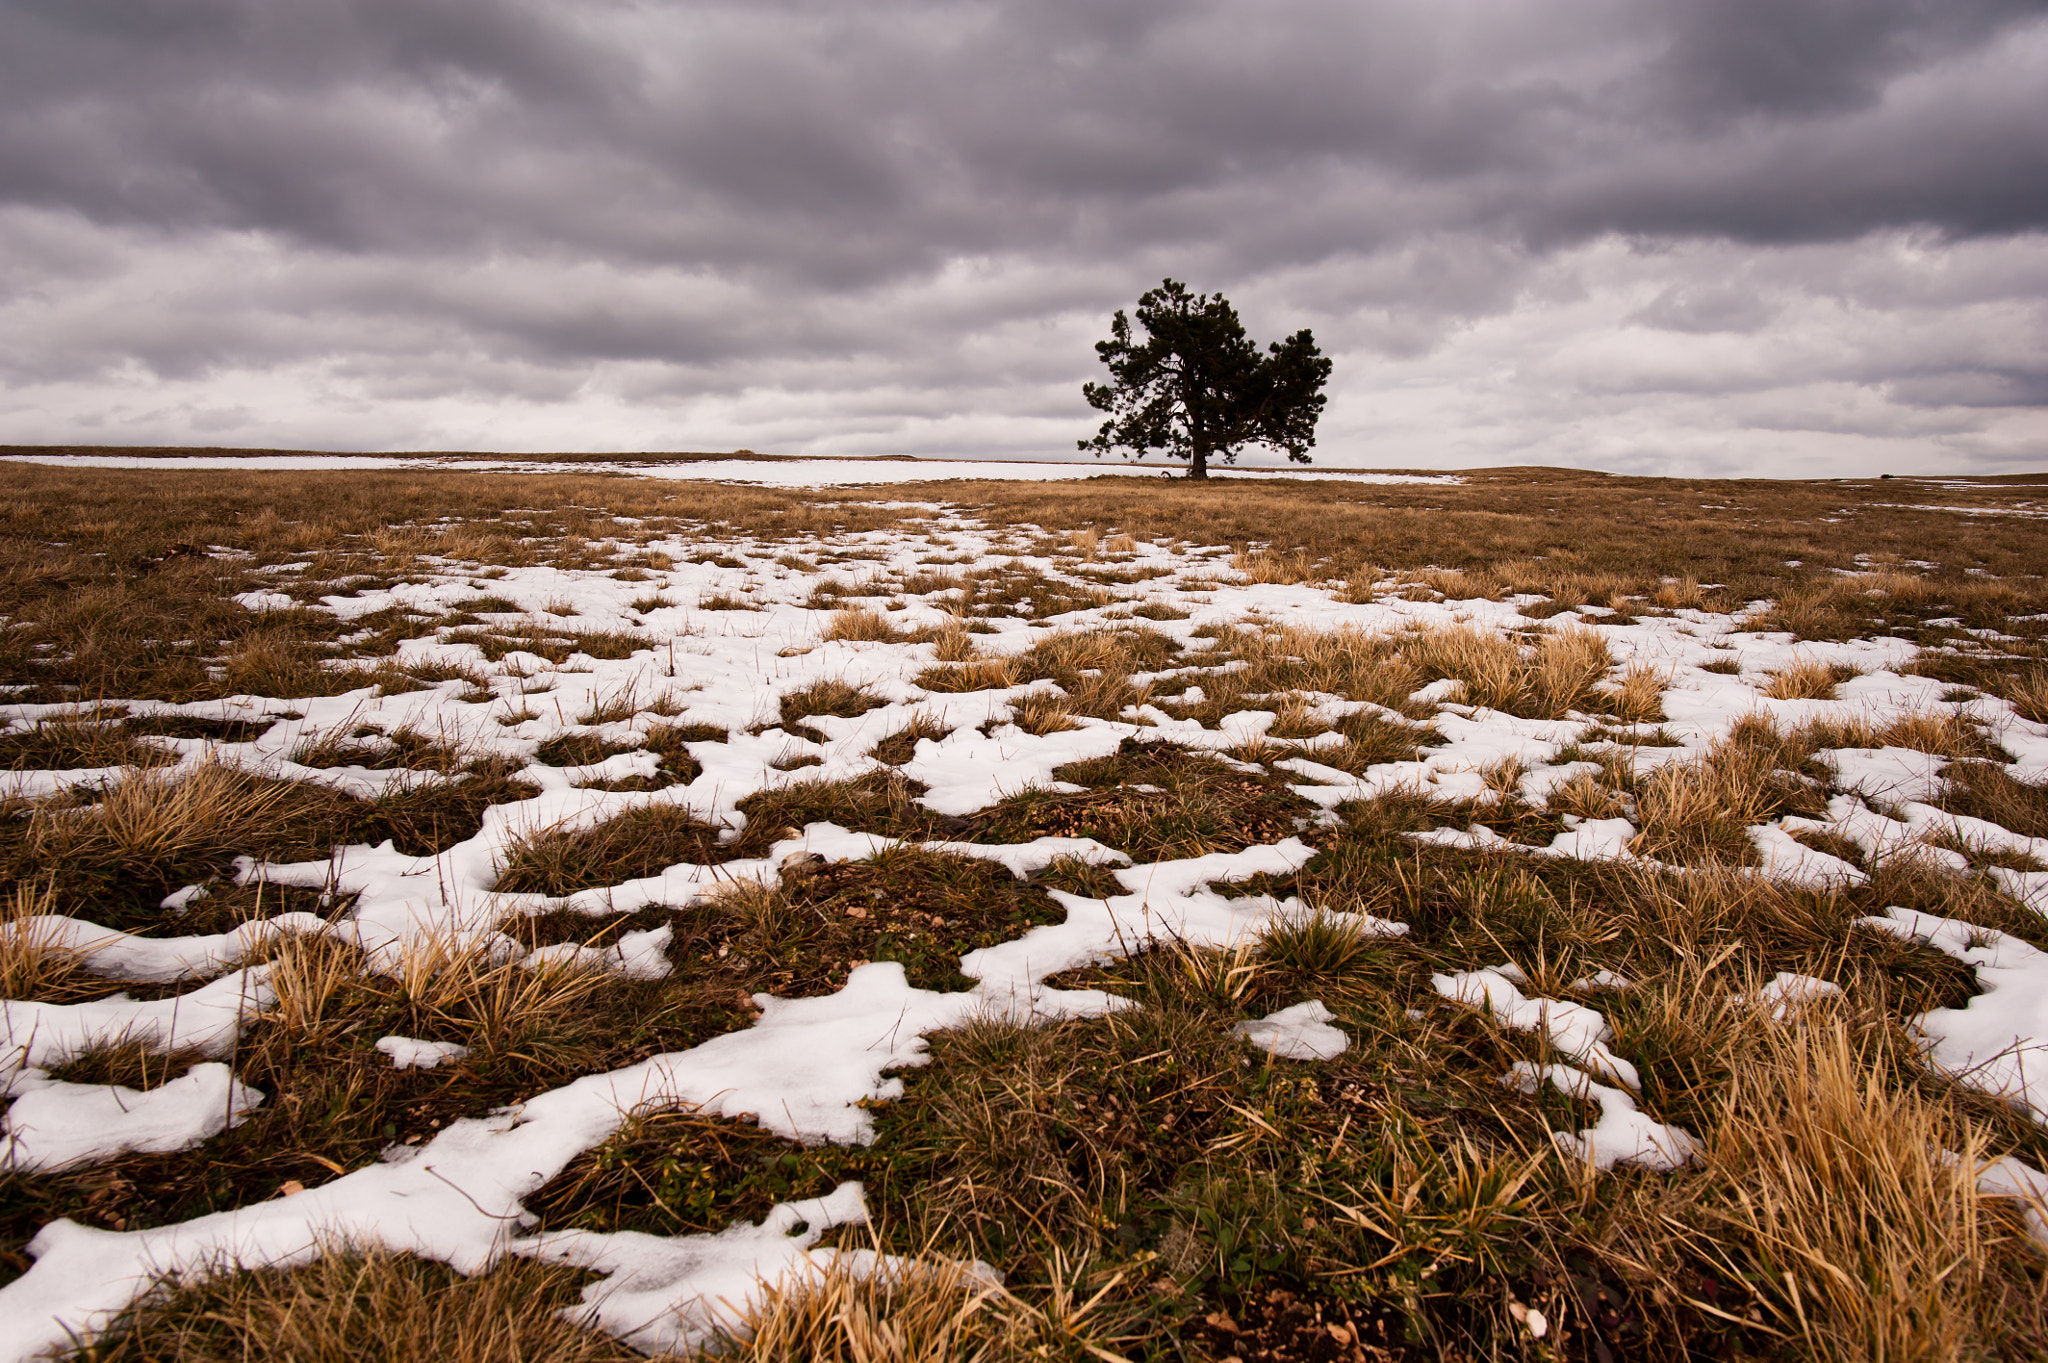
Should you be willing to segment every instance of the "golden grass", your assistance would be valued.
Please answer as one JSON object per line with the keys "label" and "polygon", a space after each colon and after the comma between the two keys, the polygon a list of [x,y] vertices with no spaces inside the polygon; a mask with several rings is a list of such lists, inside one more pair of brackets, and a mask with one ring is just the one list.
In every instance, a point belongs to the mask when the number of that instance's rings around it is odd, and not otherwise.
{"label": "golden grass", "polygon": [[871,1272],[850,1256],[835,1256],[808,1273],[794,1275],[750,1304],[727,1349],[731,1358],[779,1363],[954,1363],[971,1363],[1029,1356],[1012,1314],[1001,1309],[1006,1293],[954,1261],[925,1265],[885,1265]]}
{"label": "golden grass", "polygon": [[471,1278],[429,1262],[385,1250],[337,1248],[303,1268],[223,1271],[183,1284],[166,1283],[140,1308],[78,1353],[79,1363],[127,1363],[131,1360],[177,1359],[192,1363],[247,1363],[256,1359],[290,1360],[294,1363],[353,1363],[370,1358],[397,1363],[506,1363],[510,1359],[552,1363],[631,1363],[644,1357],[609,1337],[563,1319],[583,1274],[570,1269],[511,1258]]}
{"label": "golden grass", "polygon": [[1975,1192],[1974,1171],[1987,1137],[1908,1087],[1895,1087],[1884,1078],[1894,1060],[1882,1038],[1854,1043],[1843,1025],[1769,1029],[1724,1089],[1721,1119],[1708,1146],[1711,1213],[1726,1233],[1717,1250],[1762,1289],[1777,1327],[1820,1358],[1890,1363],[1946,1363],[1994,1355],[2029,1305],[2012,1251]]}
{"label": "golden grass", "polygon": [[384,973],[365,976],[365,959],[357,947],[322,936],[302,936],[282,942],[272,960],[269,981],[278,998],[265,1024],[308,1039],[321,1035],[335,1002],[362,991],[402,1008],[410,1034],[457,1036],[487,1061],[538,1059],[521,1051],[553,1019],[575,1012],[615,980],[605,970],[567,963],[532,968],[483,946],[436,937],[411,942]]}
{"label": "golden grass", "polygon": [[1464,683],[1464,697],[1468,703],[1505,709],[1520,697],[1524,662],[1520,649],[1511,641],[1494,632],[1463,624],[1416,631],[1405,643],[1401,656],[1420,673],[1428,677],[1456,679]]}
{"label": "golden grass", "polygon": [[1641,663],[1631,663],[1611,687],[1594,692],[1606,710],[1620,720],[1635,723],[1653,723],[1665,719],[1662,698],[1672,679],[1669,671]]}
{"label": "golden grass", "polygon": [[30,921],[59,912],[51,884],[18,883],[0,901],[0,999],[54,1001],[76,983],[83,954],[62,943],[48,925]]}
{"label": "golden grass", "polygon": [[1016,684],[1018,668],[1016,661],[1009,658],[974,660],[957,664],[944,664],[926,669],[917,676],[915,684],[928,691],[943,693],[960,693],[1004,688]]}
{"label": "golden grass", "polygon": [[1591,819],[1603,819],[1627,816],[1631,807],[1619,792],[1611,788],[1591,772],[1581,772],[1553,787],[1546,803],[1551,810]]}
{"label": "golden grass", "polygon": [[793,1275],[749,1304],[741,1314],[742,1325],[722,1344],[729,1356],[755,1363],[1012,1363],[1052,1358],[1091,1359],[1107,1363],[1124,1363],[1125,1356],[1115,1351],[1117,1308],[1108,1303],[1125,1275],[1113,1273],[1098,1285],[1085,1259],[1070,1264],[1062,1255],[1052,1263],[1051,1282],[1028,1303],[970,1264],[946,1258],[917,1258],[872,1265],[851,1254],[825,1259],[810,1272]]}
{"label": "golden grass", "polygon": [[1462,681],[1464,702],[1531,717],[1562,718],[1572,710],[1585,707],[1600,694],[1595,688],[1613,666],[1613,658],[1600,632],[1580,625],[1541,635],[1527,655],[1511,640],[1490,630],[1463,624],[1417,630],[1405,639],[1401,656],[1422,675]]}
{"label": "golden grass", "polygon": [[2021,717],[2037,723],[2048,723],[2048,668],[2034,667],[2021,674],[2009,685],[2007,697]]}
{"label": "golden grass", "polygon": [[1706,594],[1695,577],[1688,575],[1660,583],[1650,596],[1653,603],[1667,609],[1700,609],[1706,605]]}
{"label": "golden grass", "polygon": [[1398,708],[1424,679],[1396,650],[1397,644],[1387,636],[1372,635],[1350,626],[1327,630],[1296,626],[1224,629],[1218,633],[1216,656],[1237,658],[1248,665],[1240,671],[1202,677],[1201,684],[1215,707],[1244,708],[1236,701],[1239,696],[1293,690],[1320,691]]}
{"label": "golden grass", "polygon": [[1691,863],[1703,858],[1748,863],[1755,857],[1744,830],[1787,812],[1819,814],[1824,805],[1823,797],[1782,769],[1783,750],[1773,744],[1748,741],[1739,733],[1711,745],[1699,758],[1669,763],[1639,781],[1636,793],[1639,833],[1630,846],[1639,854]]}
{"label": "golden grass", "polygon": [[1073,718],[1073,709],[1066,697],[1042,691],[1036,691],[1026,696],[1013,707],[1013,722],[1026,732],[1041,736],[1080,728]]}
{"label": "golden grass", "polygon": [[1857,673],[1841,664],[1830,664],[1811,658],[1801,658],[1772,674],[1763,694],[1768,698],[1782,700],[1806,699],[1827,700],[1836,698],[1838,683]]}
{"label": "golden grass", "polygon": [[1866,718],[1824,721],[1798,728],[1789,735],[1788,742],[1811,749],[1894,746],[1961,759],[1980,759],[1993,755],[1993,744],[1978,723],[1953,711],[1914,711],[1879,722]]}
{"label": "golden grass", "polygon": [[935,660],[942,663],[955,663],[971,661],[977,656],[978,650],[966,622],[958,617],[952,617],[934,631],[932,638]]}
{"label": "golden grass", "polygon": [[301,935],[282,940],[272,957],[267,982],[276,995],[275,1005],[266,1014],[267,1023],[298,1037],[310,1036],[319,1030],[331,1003],[341,991],[363,974],[364,958],[358,947],[324,935]]}
{"label": "golden grass", "polygon": [[264,781],[223,765],[210,762],[175,770],[146,769],[131,774],[107,791],[97,803],[81,808],[46,802],[35,808],[27,834],[35,858],[43,863],[74,861],[130,866],[170,863],[230,843],[246,841],[281,811],[293,795],[290,785]]}
{"label": "golden grass", "polygon": [[1333,575],[1324,564],[1313,559],[1304,551],[1286,554],[1265,550],[1237,553],[1230,559],[1231,566],[1253,584],[1313,584]]}
{"label": "golden grass", "polygon": [[1538,708],[1552,716],[1561,717],[1569,710],[1581,707],[1594,692],[1594,687],[1615,664],[1604,637],[1595,629],[1578,626],[1544,634],[1537,642],[1530,683]]}
{"label": "golden grass", "polygon": [[898,635],[894,627],[882,613],[870,607],[858,607],[834,611],[824,636],[827,640],[888,642],[896,639]]}

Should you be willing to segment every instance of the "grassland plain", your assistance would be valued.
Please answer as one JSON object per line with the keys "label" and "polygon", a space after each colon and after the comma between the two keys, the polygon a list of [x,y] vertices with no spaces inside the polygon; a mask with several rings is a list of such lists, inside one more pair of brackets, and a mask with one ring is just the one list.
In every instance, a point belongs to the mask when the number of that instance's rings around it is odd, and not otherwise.
{"label": "grassland plain", "polygon": [[1511,469],[1419,484],[934,483],[813,493],[577,473],[126,471],[0,467],[0,995],[5,997],[0,1356],[610,1359],[720,1347],[758,1358],[1622,1359],[1640,1358],[2020,1359],[2048,1353],[2048,1072],[2048,480],[1715,483]]}

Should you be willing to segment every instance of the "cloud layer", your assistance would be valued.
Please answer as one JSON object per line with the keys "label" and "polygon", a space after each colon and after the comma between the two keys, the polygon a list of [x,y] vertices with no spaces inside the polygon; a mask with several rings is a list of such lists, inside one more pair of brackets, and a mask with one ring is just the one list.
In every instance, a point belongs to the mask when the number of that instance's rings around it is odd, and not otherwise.
{"label": "cloud layer", "polygon": [[1038,0],[1033,4],[438,0],[5,0],[0,3],[0,440],[509,449],[752,448],[794,452],[1066,455],[1093,426],[1079,392],[1109,313],[1165,274],[1232,295],[1257,336],[1311,325],[1338,362],[1319,455],[1328,464],[1570,463],[1647,472],[1999,471],[2048,463],[2048,3],[1995,0],[1622,0],[1195,3]]}

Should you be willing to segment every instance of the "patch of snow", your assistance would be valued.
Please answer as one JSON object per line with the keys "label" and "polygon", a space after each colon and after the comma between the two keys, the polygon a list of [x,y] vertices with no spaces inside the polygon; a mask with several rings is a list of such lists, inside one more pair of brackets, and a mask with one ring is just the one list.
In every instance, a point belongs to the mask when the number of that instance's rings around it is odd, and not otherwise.
{"label": "patch of snow", "polygon": [[1640,1092],[1640,1076],[1632,1064],[1615,1055],[1605,1044],[1613,1039],[1602,1014],[1584,1005],[1561,1000],[1527,998],[1514,981],[1497,968],[1431,976],[1435,992],[1446,999],[1486,1009],[1499,1025],[1515,1030],[1542,1033],[1557,1050],[1578,1060],[1602,1075]]}
{"label": "patch of snow", "polygon": [[2048,954],[2010,935],[1957,920],[1892,906],[1883,915],[1860,918],[1857,925],[1928,945],[1973,968],[1982,991],[1961,1009],[1945,1008],[1922,1014],[1912,1024],[1926,1042],[1928,1062],[1966,1086],[2001,1097],[2027,1110],[2037,1122],[2048,1122]]}
{"label": "patch of snow", "polygon": [[1607,1172],[1620,1162],[1662,1172],[1681,1168],[1703,1154],[1697,1140],[1682,1128],[1659,1123],[1639,1111],[1633,1098],[1622,1090],[1597,1083],[1589,1075],[1568,1065],[1518,1062],[1501,1081],[1525,1095],[1534,1095],[1545,1081],[1572,1098],[1599,1104],[1601,1115],[1594,1127],[1575,1133],[1553,1132],[1551,1137],[1561,1152]]}
{"label": "patch of snow", "polygon": [[389,1056],[395,1069],[413,1068],[432,1069],[445,1062],[458,1061],[468,1056],[470,1048],[456,1043],[427,1041],[393,1035],[380,1038],[375,1044],[375,1049]]}
{"label": "patch of snow", "polygon": [[1349,1038],[1342,1030],[1330,1025],[1335,1015],[1318,1000],[1310,1000],[1278,1011],[1261,1019],[1239,1022],[1232,1027],[1233,1033],[1281,1058],[1300,1060],[1322,1060],[1334,1058],[1349,1046]]}
{"label": "patch of snow", "polygon": [[184,1075],[146,1092],[113,1085],[86,1085],[46,1079],[29,1082],[0,1120],[0,1169],[22,1172],[42,1172],[103,1160],[127,1152],[169,1152],[193,1148],[228,1127],[240,1124],[265,1095],[235,1079],[227,1065],[215,1061],[193,1065]]}

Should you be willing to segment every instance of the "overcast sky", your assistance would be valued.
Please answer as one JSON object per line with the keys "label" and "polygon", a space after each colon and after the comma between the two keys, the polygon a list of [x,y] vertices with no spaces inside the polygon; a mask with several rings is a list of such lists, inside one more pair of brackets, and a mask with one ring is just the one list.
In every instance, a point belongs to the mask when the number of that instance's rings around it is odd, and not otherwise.
{"label": "overcast sky", "polygon": [[0,0],[0,441],[534,450],[751,449],[788,453],[1070,456],[1099,419],[1079,397],[1112,312],[1167,275],[1229,294],[1260,341],[1309,325],[1336,364],[1317,463],[1363,467],[1566,463],[1629,472],[1806,475],[2048,468],[2048,0],[1237,0],[1014,0],[1009,4],[756,0],[736,4],[539,0]]}

